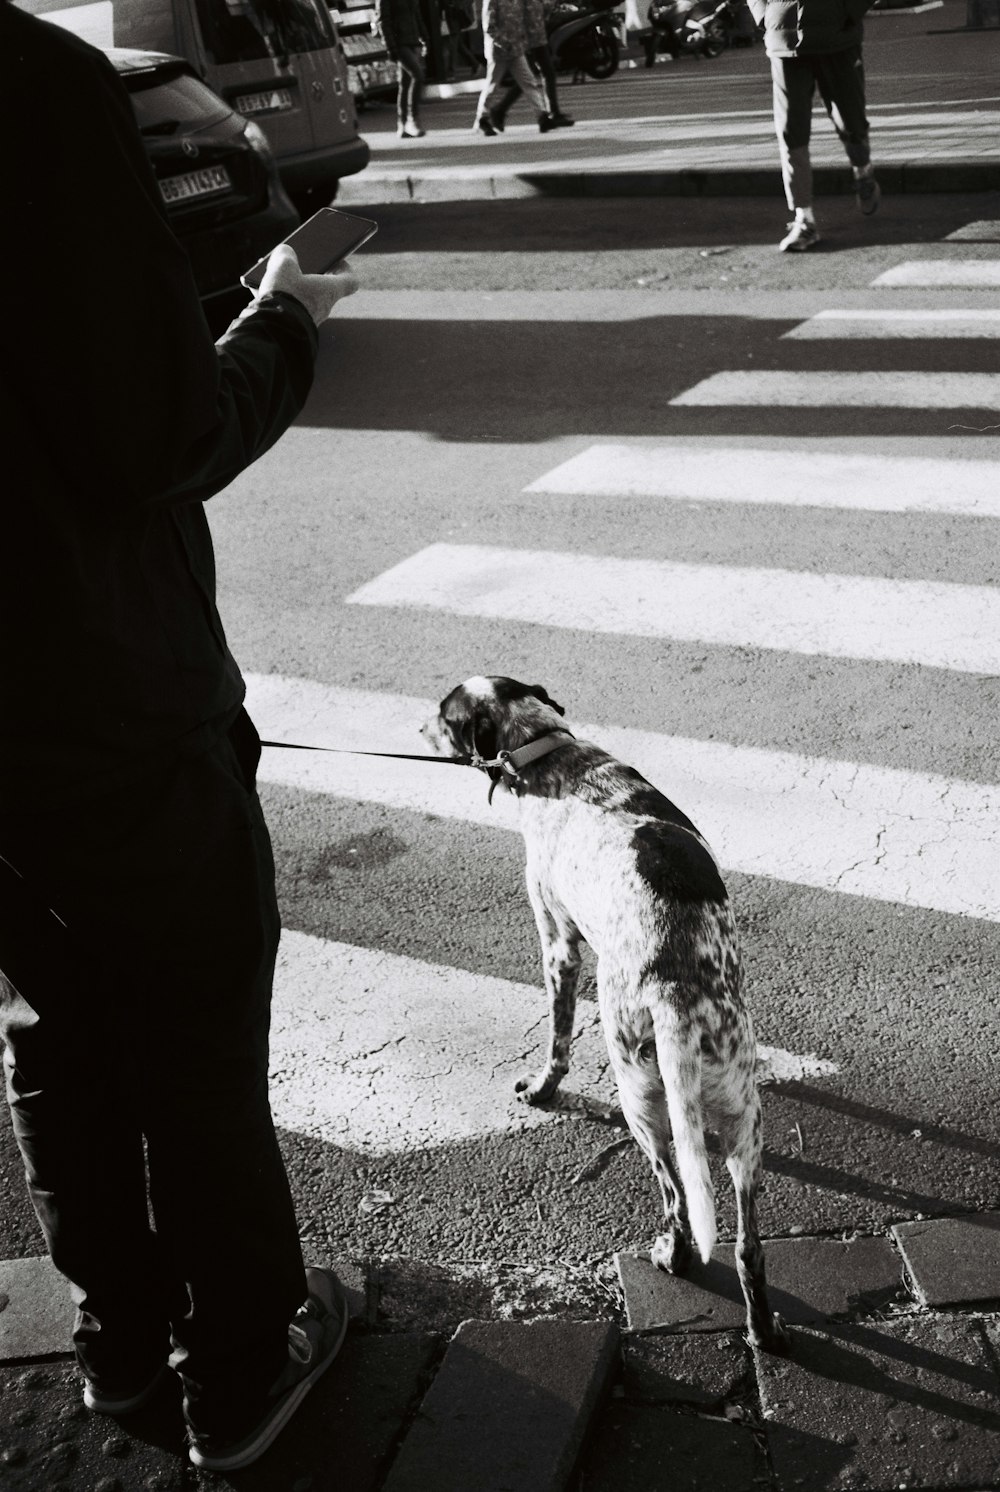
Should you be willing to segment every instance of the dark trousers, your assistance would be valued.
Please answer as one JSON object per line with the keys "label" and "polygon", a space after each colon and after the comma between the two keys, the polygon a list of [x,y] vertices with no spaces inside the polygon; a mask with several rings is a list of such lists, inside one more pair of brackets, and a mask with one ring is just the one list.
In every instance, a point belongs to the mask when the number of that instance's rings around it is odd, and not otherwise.
{"label": "dark trousers", "polygon": [[[242,713],[232,731],[204,756],[177,759],[134,787],[65,809],[0,816],[0,855],[20,872],[22,893],[0,896],[0,1025],[10,1107],[32,1198],[55,1266],[70,1280],[77,1311],[74,1343],[83,1371],[105,1390],[141,1388],[170,1352],[184,1382],[186,1414],[194,1427],[225,1438],[250,1428],[267,1389],[287,1362],[287,1323],[307,1294],[296,1223],[269,1108],[267,1078],[270,993],[279,929],[270,843],[253,782],[260,742]],[[56,910],[66,932],[44,911]]]}
{"label": "dark trousers", "polygon": [[851,164],[860,168],[870,163],[869,126],[866,114],[865,80],[860,46],[853,46],[831,54],[790,58],[772,57],[773,110],[787,204],[791,210],[813,206],[812,175],[809,151],[813,98],[817,89]]}
{"label": "dark trousers", "polygon": [[412,46],[396,46],[390,56],[398,64],[399,72],[397,95],[397,111],[398,123],[402,125],[409,123],[419,124],[418,112],[421,94],[425,76],[423,63],[419,51]]}

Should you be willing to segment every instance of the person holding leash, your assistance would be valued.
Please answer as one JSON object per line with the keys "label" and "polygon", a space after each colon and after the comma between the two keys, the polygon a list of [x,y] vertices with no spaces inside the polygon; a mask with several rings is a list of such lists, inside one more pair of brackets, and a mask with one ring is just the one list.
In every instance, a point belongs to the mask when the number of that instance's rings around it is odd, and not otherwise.
{"label": "person holding leash", "polygon": [[260,742],[243,706],[245,687],[216,610],[214,553],[203,504],[278,440],[302,408],[312,382],[320,325],[357,283],[344,264],[327,275],[304,275],[287,245],[274,250],[254,301],[214,345],[183,248],[173,233],[125,90],[106,56],[64,30],[0,0],[0,119],[8,142],[0,167],[5,219],[0,268],[7,295],[0,327],[0,426],[11,487],[4,505],[0,577],[0,1029],[11,1114],[32,1200],[54,1265],[69,1280],[77,1309],[73,1339],[89,1410],[124,1415],[152,1400],[173,1368],[180,1376],[193,1463],[228,1471],[257,1460],[337,1354],[347,1325],[347,1301],[332,1270],[304,1268],[292,1198],[269,1107],[267,1081],[271,985],[279,932],[272,853],[254,782]]}
{"label": "person holding leash", "polygon": [[773,110],[787,204],[794,217],[778,247],[783,252],[810,251],[820,240],[813,207],[813,187],[809,148],[813,98],[817,89],[853,168],[857,206],[866,216],[876,212],[882,195],[871,162],[862,53],[863,18],[873,0],[748,0],[754,20],[764,27],[765,47],[770,60],[773,88]]}

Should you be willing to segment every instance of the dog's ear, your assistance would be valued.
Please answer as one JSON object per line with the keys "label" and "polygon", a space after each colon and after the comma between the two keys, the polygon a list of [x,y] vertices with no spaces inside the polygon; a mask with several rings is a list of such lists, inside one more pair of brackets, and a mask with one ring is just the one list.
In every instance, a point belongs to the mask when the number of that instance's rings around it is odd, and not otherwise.
{"label": "dog's ear", "polygon": [[542,703],[550,707],[561,716],[565,716],[565,709],[553,699],[549,695],[543,686],[539,685],[528,686],[528,692],[536,698]]}

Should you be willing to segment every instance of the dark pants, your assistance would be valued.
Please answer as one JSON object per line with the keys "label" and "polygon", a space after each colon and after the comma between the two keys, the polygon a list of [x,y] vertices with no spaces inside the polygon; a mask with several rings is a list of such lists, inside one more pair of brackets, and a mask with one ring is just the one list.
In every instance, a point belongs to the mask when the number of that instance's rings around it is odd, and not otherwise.
{"label": "dark pants", "polygon": [[773,110],[787,204],[791,210],[813,206],[812,175],[809,151],[813,98],[817,90],[852,165],[862,168],[870,162],[869,127],[866,115],[865,85],[861,48],[855,46],[830,54],[790,58],[772,57]]}
{"label": "dark pants", "polygon": [[399,70],[397,97],[397,116],[399,125],[410,123],[419,125],[418,111],[425,74],[421,55],[416,48],[409,46],[396,46],[391,53],[392,60],[397,63]]}
{"label": "dark pants", "polygon": [[[54,1264],[70,1281],[78,1310],[74,1342],[83,1371],[106,1391],[139,1389],[171,1352],[184,1384],[186,1414],[196,1428],[223,1437],[243,1433],[259,1412],[264,1394],[287,1360],[287,1323],[306,1293],[296,1222],[268,1103],[267,1072],[271,983],[279,931],[270,843],[253,782],[259,743],[245,714],[228,735],[203,756],[175,760],[136,787],[64,809],[0,818],[0,854],[24,876],[25,907],[9,894],[0,899],[0,1019],[9,1100],[31,1194]],[[46,906],[55,910],[67,928],[44,924]]]}

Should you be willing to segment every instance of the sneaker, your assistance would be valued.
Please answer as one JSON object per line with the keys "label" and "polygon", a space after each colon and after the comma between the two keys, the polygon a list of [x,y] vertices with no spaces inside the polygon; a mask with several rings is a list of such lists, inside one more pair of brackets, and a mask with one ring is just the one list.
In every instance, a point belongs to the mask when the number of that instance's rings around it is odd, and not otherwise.
{"label": "sneaker", "polygon": [[397,129],[397,136],[400,138],[423,138],[427,132],[414,121],[410,120],[403,124],[400,124]]}
{"label": "sneaker", "polygon": [[789,231],[778,246],[780,252],[803,252],[812,248],[821,240],[816,224],[808,219],[797,218],[788,225]]}
{"label": "sneaker", "polygon": [[856,199],[859,210],[865,215],[871,215],[877,210],[881,200],[881,191],[876,178],[871,174],[865,174],[855,178]]}
{"label": "sneaker", "polygon": [[157,1370],[154,1376],[141,1388],[122,1391],[112,1391],[101,1389],[91,1379],[86,1379],[83,1394],[84,1405],[91,1411],[115,1416],[130,1414],[148,1405],[157,1395],[171,1373],[169,1367],[165,1362]]}
{"label": "sneaker", "polygon": [[192,1433],[188,1458],[197,1467],[209,1470],[228,1471],[240,1469],[256,1461],[269,1447],[290,1419],[310,1389],[335,1358],[343,1342],[349,1319],[348,1305],[337,1277],[331,1269],[306,1268],[308,1297],[288,1327],[289,1361],[269,1392],[267,1403],[259,1421],[241,1440],[227,1444],[213,1441],[211,1437]]}

